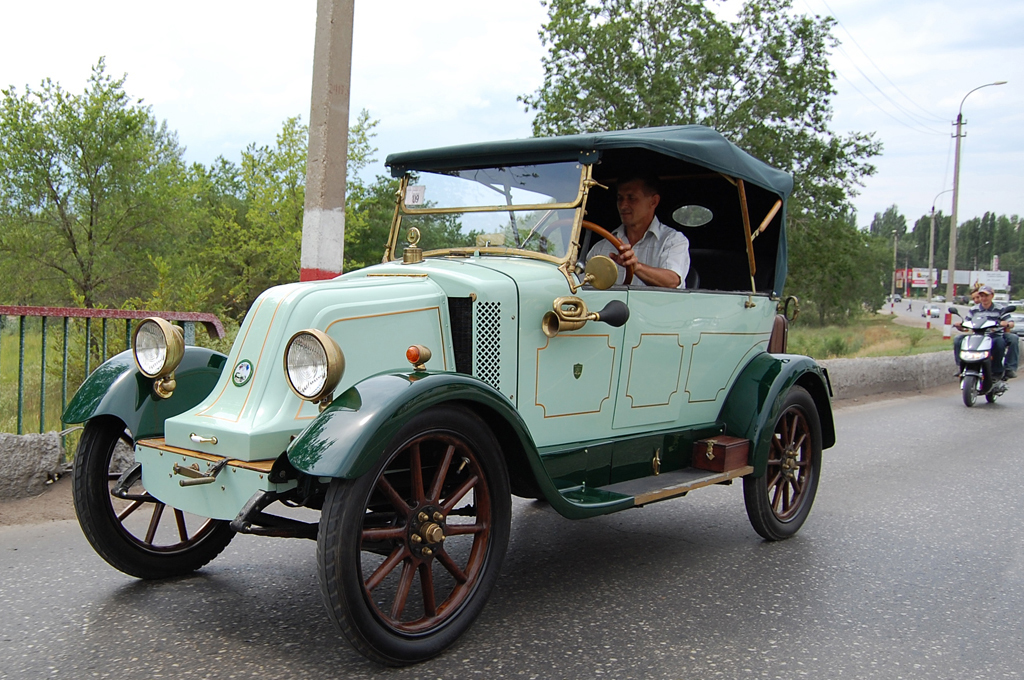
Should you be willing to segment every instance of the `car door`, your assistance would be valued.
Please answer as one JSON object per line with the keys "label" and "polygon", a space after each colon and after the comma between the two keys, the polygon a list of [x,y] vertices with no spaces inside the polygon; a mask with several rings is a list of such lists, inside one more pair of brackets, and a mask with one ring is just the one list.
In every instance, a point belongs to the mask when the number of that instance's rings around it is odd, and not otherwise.
{"label": "car door", "polygon": [[741,369],[753,355],[767,349],[775,305],[764,296],[648,288],[631,288],[628,293],[629,320],[624,328],[623,346],[612,427],[618,431],[636,428],[686,427],[715,421],[730,387]]}

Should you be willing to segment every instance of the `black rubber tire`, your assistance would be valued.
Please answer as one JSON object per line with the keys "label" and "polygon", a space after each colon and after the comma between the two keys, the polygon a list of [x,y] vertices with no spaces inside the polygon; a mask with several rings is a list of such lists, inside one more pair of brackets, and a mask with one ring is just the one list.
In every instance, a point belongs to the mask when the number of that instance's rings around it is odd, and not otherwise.
{"label": "black rubber tire", "polygon": [[[821,470],[822,439],[820,421],[813,399],[807,391],[795,385],[789,390],[773,428],[774,435],[769,452],[768,467],[765,474],[759,477],[744,477],[744,499],[748,517],[754,530],[766,540],[775,541],[786,539],[796,534],[807,519],[815,497]],[[795,469],[787,475],[787,452]]]}
{"label": "black rubber tire", "polygon": [[[483,421],[468,409],[447,405],[432,408],[414,417],[391,441],[373,470],[354,480],[333,480],[324,502],[317,544],[318,574],[323,600],[331,619],[357,651],[380,664],[399,666],[426,660],[444,651],[466,631],[484,607],[501,568],[509,538],[511,503],[507,470],[497,440]],[[427,558],[420,552],[425,544],[410,536],[428,524],[422,519],[447,503],[454,503],[437,522],[445,535],[440,543],[431,543],[433,554]],[[375,530],[403,534],[364,543],[364,531]],[[413,482],[417,468],[424,493],[417,502]],[[463,584],[451,576],[446,562],[462,570]],[[468,497],[471,489],[473,501],[468,508],[455,502]],[[380,573],[384,573],[374,585],[367,585]],[[432,465],[434,471],[429,477],[423,473]],[[393,587],[389,613],[386,601]],[[402,511],[394,499],[407,505]],[[465,565],[457,564],[466,553]],[[387,488],[399,495],[388,496]],[[473,516],[472,525],[463,521]]]}
{"label": "black rubber tire", "polygon": [[968,407],[973,407],[976,402],[978,394],[978,378],[972,375],[968,375],[963,378],[962,391],[963,404]]}
{"label": "black rubber tire", "polygon": [[[110,469],[115,446],[119,439],[132,446],[132,440],[122,421],[112,416],[99,416],[87,422],[74,460],[73,479],[73,500],[79,523],[88,541],[100,556],[118,570],[141,579],[158,579],[186,575],[204,566],[222,552],[235,535],[227,521],[199,519],[200,524],[190,537],[187,532],[187,521],[183,513],[172,508],[170,513],[163,513],[166,506],[154,499],[130,504],[117,500],[120,505],[135,505],[122,520],[118,518],[110,491],[115,483]],[[153,511],[146,529],[153,527],[154,535],[141,538],[124,523],[135,510],[152,505]],[[131,493],[146,497],[140,482],[130,489]],[[161,545],[160,539],[176,533],[178,540]]]}

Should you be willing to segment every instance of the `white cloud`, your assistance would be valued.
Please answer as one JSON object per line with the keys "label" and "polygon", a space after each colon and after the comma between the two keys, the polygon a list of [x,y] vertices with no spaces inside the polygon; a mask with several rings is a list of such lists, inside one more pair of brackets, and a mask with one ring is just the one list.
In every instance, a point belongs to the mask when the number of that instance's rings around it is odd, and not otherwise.
{"label": "white cloud", "polygon": [[[949,132],[962,96],[975,86],[1002,78],[1010,83],[973,93],[964,106],[968,134],[963,143],[960,215],[965,219],[987,210],[1022,214],[1017,165],[1024,136],[1019,92],[1024,80],[1024,3],[942,0],[795,0],[794,11],[824,14],[831,8],[843,24],[834,31],[843,47],[832,56],[837,71],[834,130],[876,132],[886,149],[856,203],[862,225],[893,202],[912,220],[929,210],[934,195],[952,183]],[[178,132],[189,159],[207,163],[220,154],[234,160],[248,143],[270,144],[287,116],[308,118],[316,8],[314,0],[293,2],[181,0],[173,5],[122,0],[56,1],[37,3],[7,3],[0,12],[6,38],[0,42],[0,85],[35,86],[49,76],[74,92],[83,89],[91,64],[105,54],[110,74],[128,73],[127,92],[151,104],[157,116]],[[390,152],[465,142],[529,136],[531,118],[515,96],[533,92],[542,81],[540,27],[547,15],[539,0],[413,2],[356,0],[351,111],[367,108],[379,121],[380,161]],[[914,114],[912,123],[855,69],[854,63],[884,92]],[[731,0],[718,7],[723,16],[734,16],[739,3]],[[882,69],[883,76],[857,45]],[[935,132],[917,131],[923,125]]]}

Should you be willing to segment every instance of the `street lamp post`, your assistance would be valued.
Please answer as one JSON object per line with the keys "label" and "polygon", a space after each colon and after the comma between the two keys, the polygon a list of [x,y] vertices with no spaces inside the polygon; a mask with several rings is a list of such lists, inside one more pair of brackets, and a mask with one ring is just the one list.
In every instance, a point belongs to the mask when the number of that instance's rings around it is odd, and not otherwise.
{"label": "street lamp post", "polygon": [[890,313],[894,315],[895,294],[897,271],[898,234],[898,231],[894,230],[893,229],[894,247],[893,272],[891,285],[890,304]]}
{"label": "street lamp post", "polygon": [[[934,252],[935,228],[935,204],[939,196],[945,193],[948,193],[954,190],[950,189],[941,192],[935,196],[931,209],[930,237],[929,246],[928,281],[928,290],[927,295],[929,304],[932,302],[933,290]],[[947,303],[953,303],[953,298],[947,296]]]}
{"label": "street lamp post", "polygon": [[997,81],[974,88],[965,95],[961,102],[955,124],[957,129],[955,135],[956,141],[955,152],[952,208],[950,228],[950,238],[948,272],[948,279],[946,291],[947,300],[951,300],[954,296],[955,286],[956,254],[958,193],[960,158],[960,149],[962,134],[962,108],[966,99],[971,93],[986,87],[1006,84],[1007,81]]}

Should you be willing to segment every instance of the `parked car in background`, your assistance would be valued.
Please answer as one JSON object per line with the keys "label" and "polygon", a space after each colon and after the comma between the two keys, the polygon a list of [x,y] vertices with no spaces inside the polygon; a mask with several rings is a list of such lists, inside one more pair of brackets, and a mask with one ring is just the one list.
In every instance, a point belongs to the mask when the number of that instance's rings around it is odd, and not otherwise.
{"label": "parked car in background", "polygon": [[937,295],[932,298],[933,302],[942,303],[946,301],[945,297],[941,295]]}
{"label": "parked car in background", "polygon": [[1024,336],[1024,313],[1011,313],[1010,320],[1014,322],[1014,326],[1012,332],[1016,333],[1019,336]]}
{"label": "parked car in background", "polygon": [[969,305],[971,302],[969,296],[959,295],[953,297],[954,304],[961,305]]}
{"label": "parked car in background", "polygon": [[921,315],[922,317],[933,318],[939,318],[942,313],[942,309],[939,305],[929,304],[924,306]]}

